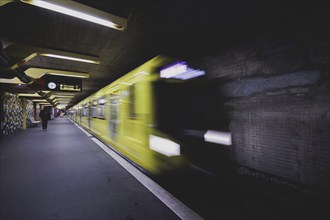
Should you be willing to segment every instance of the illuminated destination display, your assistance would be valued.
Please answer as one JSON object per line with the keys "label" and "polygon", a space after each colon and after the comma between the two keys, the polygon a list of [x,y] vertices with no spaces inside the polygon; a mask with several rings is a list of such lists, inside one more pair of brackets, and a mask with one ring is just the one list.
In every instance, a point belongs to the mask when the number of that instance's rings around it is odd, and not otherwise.
{"label": "illuminated destination display", "polygon": [[193,78],[200,76],[205,75],[205,71],[192,69],[193,68],[189,68],[186,62],[180,61],[181,62],[177,62],[170,65],[161,69],[160,73],[160,77],[163,78],[173,78],[185,80]]}
{"label": "illuminated destination display", "polygon": [[81,92],[81,86],[77,85],[70,85],[64,84],[60,84],[60,87],[59,87],[61,91],[70,91]]}
{"label": "illuminated destination display", "polygon": [[178,63],[171,64],[171,65],[166,67],[160,71],[160,76],[163,78],[175,78],[173,77],[177,76],[182,73],[186,72],[188,67],[186,63],[184,62],[176,62]]}

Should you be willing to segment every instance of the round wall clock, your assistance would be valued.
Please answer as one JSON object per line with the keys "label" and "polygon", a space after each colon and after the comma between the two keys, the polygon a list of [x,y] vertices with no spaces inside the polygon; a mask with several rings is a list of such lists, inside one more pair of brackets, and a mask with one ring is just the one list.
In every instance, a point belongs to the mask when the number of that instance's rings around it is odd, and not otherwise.
{"label": "round wall clock", "polygon": [[56,87],[56,84],[53,82],[49,82],[48,84],[48,88],[53,89],[57,88]]}

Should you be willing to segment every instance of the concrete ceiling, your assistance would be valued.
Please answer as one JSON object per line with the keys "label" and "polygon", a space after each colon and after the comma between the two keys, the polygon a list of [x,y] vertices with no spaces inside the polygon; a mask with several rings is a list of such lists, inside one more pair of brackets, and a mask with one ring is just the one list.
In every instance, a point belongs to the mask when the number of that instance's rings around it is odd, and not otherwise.
{"label": "concrete ceiling", "polygon": [[[322,2],[313,1],[309,2],[303,2],[293,1],[289,2],[235,1],[126,1],[78,0],[77,2],[123,18],[127,19],[127,27],[126,31],[120,31],[41,8],[20,2],[14,2],[1,6],[1,40],[4,50],[13,45],[19,45],[23,48],[28,47],[43,48],[77,54],[83,56],[95,57],[100,60],[100,64],[92,64],[40,56],[35,56],[20,66],[25,70],[32,68],[41,68],[75,72],[88,73],[90,77],[82,80],[83,92],[75,94],[70,101],[69,106],[76,103],[138,66],[157,55],[161,54],[187,61],[192,61],[207,56],[218,54],[248,39],[271,30],[288,22],[310,16],[307,11],[322,8]],[[6,84],[0,84],[4,89],[16,92],[33,92],[26,87],[21,88]],[[10,53],[12,59],[21,59],[18,54]],[[2,67],[1,72],[5,72]]]}

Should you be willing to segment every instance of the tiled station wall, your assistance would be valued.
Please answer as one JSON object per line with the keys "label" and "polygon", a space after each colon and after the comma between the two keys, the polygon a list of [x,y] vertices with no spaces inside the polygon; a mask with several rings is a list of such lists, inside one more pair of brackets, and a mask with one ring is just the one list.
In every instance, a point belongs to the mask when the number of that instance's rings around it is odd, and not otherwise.
{"label": "tiled station wall", "polygon": [[32,101],[30,100],[26,100],[26,113],[27,117],[31,117],[33,118],[35,117],[34,112],[34,106]]}
{"label": "tiled station wall", "polygon": [[34,106],[32,101],[23,98],[19,98],[17,94],[14,94],[6,92],[1,92],[1,100],[0,104],[1,108],[0,107],[1,115],[1,126],[0,137],[4,137],[15,133],[23,130],[24,128],[23,122],[25,118],[24,115],[25,113],[27,118],[28,117],[34,117]]}
{"label": "tiled station wall", "polygon": [[3,108],[1,120],[1,126],[2,136],[6,136],[17,132],[23,130],[23,106],[22,99],[19,98],[18,95],[13,94],[5,92],[3,93],[2,94],[3,104]]}

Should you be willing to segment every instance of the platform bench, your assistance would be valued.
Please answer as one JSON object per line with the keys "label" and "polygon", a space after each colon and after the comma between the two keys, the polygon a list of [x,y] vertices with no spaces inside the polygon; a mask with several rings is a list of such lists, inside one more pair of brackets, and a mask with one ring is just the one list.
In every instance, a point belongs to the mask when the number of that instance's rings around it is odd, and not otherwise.
{"label": "platform bench", "polygon": [[39,123],[41,123],[41,121],[36,121],[33,117],[29,117],[28,120],[31,124],[31,127],[35,127],[38,126]]}

